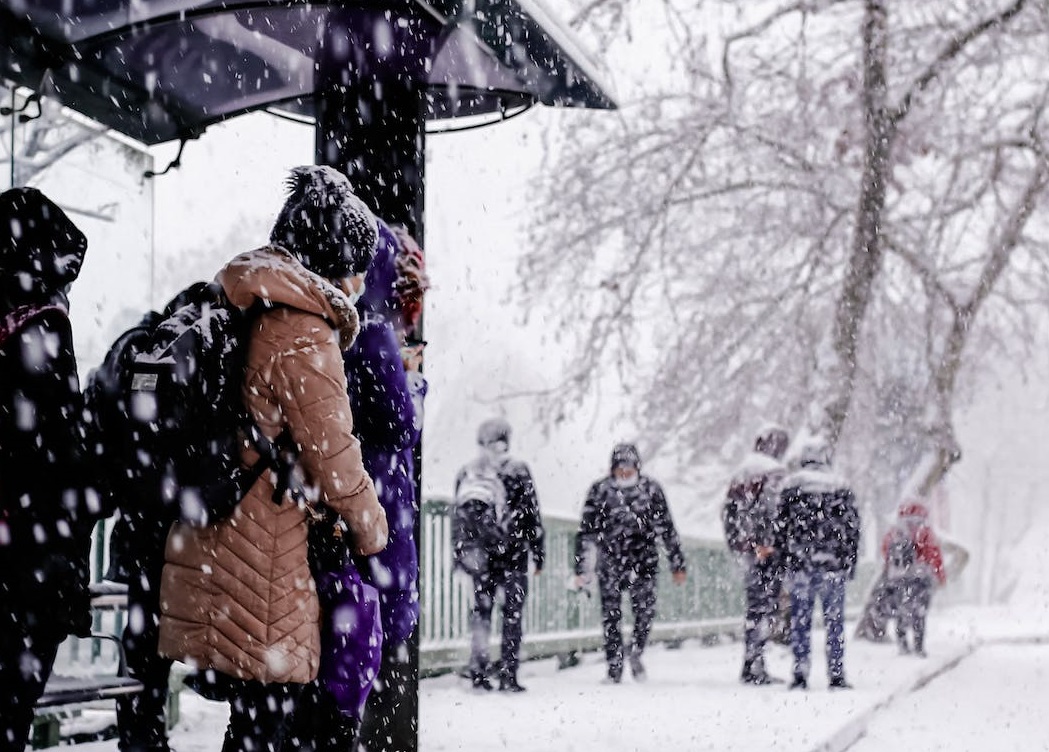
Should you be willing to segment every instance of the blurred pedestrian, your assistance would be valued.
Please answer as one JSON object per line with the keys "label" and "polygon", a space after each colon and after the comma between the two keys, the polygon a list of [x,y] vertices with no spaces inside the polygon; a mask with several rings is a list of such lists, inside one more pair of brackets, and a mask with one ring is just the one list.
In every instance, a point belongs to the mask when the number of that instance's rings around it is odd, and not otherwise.
{"label": "blurred pedestrian", "polygon": [[779,518],[777,547],[785,556],[786,581],[790,590],[791,616],[791,640],[794,663],[792,689],[807,689],[810,666],[810,650],[812,619],[816,598],[821,600],[825,627],[829,686],[833,689],[851,689],[844,672],[844,610],[846,582],[855,577],[860,531],[860,521],[853,493],[847,483],[831,473],[829,445],[814,438],[803,446],[800,455],[800,469],[784,479]]}
{"label": "blurred pedestrian", "polygon": [[640,681],[645,679],[646,673],[641,659],[655,614],[658,565],[657,541],[661,539],[668,555],[673,581],[679,585],[686,581],[686,566],[678,535],[662,488],[655,480],[641,473],[641,457],[633,444],[619,444],[612,451],[609,474],[592,485],[588,491],[575,544],[576,587],[583,587],[596,575],[600,593],[608,680],[615,684],[621,681],[625,658],[621,628],[623,592],[629,592],[634,619],[631,645],[627,655],[633,677]]}
{"label": "blurred pedestrian", "polygon": [[[295,444],[297,469],[319,496],[317,504],[337,514],[347,529],[340,539],[333,525],[330,540],[364,556],[382,551],[387,539],[387,519],[364,467],[348,398],[342,356],[357,336],[360,321],[353,305],[377,242],[376,219],[352,192],[346,177],[329,167],[295,167],[289,181],[289,195],[271,232],[271,245],[236,256],[216,277],[234,306],[262,308],[253,324],[242,395],[251,417],[271,442],[286,430]],[[308,510],[287,492],[279,505],[274,503],[274,477],[264,472],[229,517],[204,528],[177,523],[168,537],[161,587],[160,654],[198,667],[230,703],[231,713],[222,752],[282,750],[289,720],[302,686],[316,679],[320,655],[320,605],[308,558]],[[249,468],[256,461],[256,451],[245,447],[242,457]]]}
{"label": "blurred pedestrian", "polygon": [[741,681],[748,684],[763,685],[779,681],[767,672],[764,657],[764,647],[772,630],[772,621],[777,610],[783,575],[783,553],[776,548],[776,526],[778,519],[781,485],[786,471],[781,462],[788,446],[788,433],[778,426],[767,426],[758,433],[753,451],[747,456],[733,475],[722,511],[722,517],[727,543],[743,570],[746,607],[744,630],[744,656]]}
{"label": "blurred pedestrian", "polygon": [[79,273],[87,250],[87,239],[58,205],[34,188],[17,188],[0,193],[0,750],[22,750],[26,744],[37,702],[51,673],[59,644],[69,635],[87,636],[90,630],[88,557],[93,524],[108,513],[90,485],[80,389],[66,294]]}
{"label": "blurred pedestrian", "polygon": [[882,549],[892,614],[896,621],[895,632],[900,653],[907,654],[912,650],[907,638],[910,631],[913,641],[913,652],[920,657],[925,657],[926,619],[934,588],[945,584],[946,577],[940,545],[928,521],[928,509],[920,502],[911,500],[901,505],[898,511],[898,519],[883,538]]}
{"label": "blurred pedestrian", "polygon": [[511,427],[504,418],[491,418],[478,427],[479,455],[460,469],[455,481],[454,552],[456,567],[470,575],[473,581],[474,605],[471,614],[471,648],[470,669],[472,686],[481,690],[492,690],[488,677],[491,667],[488,650],[492,611],[498,589],[503,591],[502,624],[503,628],[499,674],[499,691],[520,692],[526,689],[518,680],[523,612],[528,590],[529,554],[534,564],[534,575],[540,575],[544,562],[544,532],[534,482],[528,466],[509,454]]}

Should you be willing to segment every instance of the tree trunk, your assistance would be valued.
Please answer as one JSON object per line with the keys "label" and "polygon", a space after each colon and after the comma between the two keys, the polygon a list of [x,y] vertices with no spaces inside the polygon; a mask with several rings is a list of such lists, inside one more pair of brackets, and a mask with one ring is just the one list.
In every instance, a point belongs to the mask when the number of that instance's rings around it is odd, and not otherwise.
{"label": "tree trunk", "polygon": [[953,428],[953,403],[958,375],[969,334],[978,313],[1009,263],[1012,253],[1021,242],[1024,229],[1036,206],[1038,197],[1046,190],[1049,174],[1045,152],[1036,144],[1036,163],[1026,186],[1019,196],[1002,229],[981,272],[970,299],[963,304],[952,303],[952,321],[940,360],[934,372],[936,422],[932,430],[937,445],[933,448],[934,457],[916,490],[923,497],[928,495],[962,456]]}
{"label": "tree trunk", "polygon": [[887,83],[886,79],[888,12],[885,0],[866,0],[863,25],[863,86],[862,99],[865,127],[863,173],[852,248],[847,265],[842,292],[837,305],[832,336],[834,359],[829,370],[828,386],[830,391],[825,405],[822,432],[834,452],[847,417],[854,389],[860,331],[871,299],[873,285],[881,266],[883,254],[880,232],[886,197],[886,187],[890,166],[891,141],[894,129],[887,107]]}

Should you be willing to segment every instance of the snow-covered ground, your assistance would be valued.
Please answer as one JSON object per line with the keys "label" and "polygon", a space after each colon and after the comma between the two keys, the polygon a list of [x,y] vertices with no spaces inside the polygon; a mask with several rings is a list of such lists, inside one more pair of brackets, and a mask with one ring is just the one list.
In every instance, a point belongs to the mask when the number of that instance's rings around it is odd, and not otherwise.
{"label": "snow-covered ground", "polygon": [[[737,683],[741,648],[737,642],[708,646],[689,641],[677,650],[655,645],[645,654],[649,680],[640,684],[627,677],[621,685],[603,685],[604,663],[599,655],[587,654],[579,666],[559,672],[553,660],[524,664],[520,678],[529,691],[521,695],[473,692],[463,679],[448,675],[421,682],[420,747],[423,752],[510,750],[517,752],[649,752],[761,750],[851,750],[862,752],[889,750],[1049,750],[1049,728],[1044,709],[1049,698],[1049,626],[1044,611],[953,609],[932,614],[928,659],[897,655],[894,646],[849,640],[845,662],[854,691],[828,691],[823,663],[822,634],[814,635],[815,661],[809,692],[789,692],[783,684],[755,689]],[[225,707],[186,693],[182,701],[182,720],[173,733],[173,746],[180,752],[208,752],[220,749],[226,718]],[[785,678],[791,669],[788,649],[773,645],[769,661],[773,673]],[[115,742],[81,745],[78,752],[114,752]]]}

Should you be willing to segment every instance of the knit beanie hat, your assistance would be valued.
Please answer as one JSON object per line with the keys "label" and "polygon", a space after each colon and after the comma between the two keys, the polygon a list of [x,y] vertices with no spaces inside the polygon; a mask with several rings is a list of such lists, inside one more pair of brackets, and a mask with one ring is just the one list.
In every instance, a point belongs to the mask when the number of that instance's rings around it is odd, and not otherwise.
{"label": "knit beanie hat", "polygon": [[510,424],[504,418],[496,417],[487,420],[481,423],[478,429],[477,440],[479,445],[486,446],[502,440],[504,442],[509,445],[511,430]]}
{"label": "knit beanie hat", "polygon": [[640,471],[641,465],[641,460],[639,452],[635,445],[628,443],[622,443],[615,446],[612,452],[611,459],[611,467],[614,471],[615,467],[626,466],[632,467]]}
{"label": "knit beanie hat", "polygon": [[778,460],[782,458],[787,448],[789,441],[789,437],[786,430],[777,425],[770,424],[763,427],[758,433],[755,442],[754,451],[774,458]]}
{"label": "knit beanie hat", "polygon": [[799,462],[802,467],[806,467],[825,468],[830,466],[831,462],[831,451],[827,442],[819,438],[810,438],[802,447],[799,457]]}
{"label": "knit beanie hat", "polygon": [[15,188],[0,193],[0,278],[7,287],[21,286],[25,291],[35,288],[47,293],[61,291],[76,279],[80,272],[87,246],[87,238],[60,207],[35,188]]}
{"label": "knit beanie hat", "polygon": [[293,168],[287,182],[289,194],[271,231],[270,241],[286,249],[308,269],[327,279],[340,279],[364,273],[374,256],[378,238],[377,220],[364,202],[354,194],[347,176],[328,166],[301,166]]}

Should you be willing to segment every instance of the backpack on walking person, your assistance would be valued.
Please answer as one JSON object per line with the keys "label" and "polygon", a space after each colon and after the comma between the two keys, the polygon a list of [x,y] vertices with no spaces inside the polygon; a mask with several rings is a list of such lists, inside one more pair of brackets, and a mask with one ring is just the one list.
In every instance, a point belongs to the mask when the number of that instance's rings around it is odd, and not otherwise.
{"label": "backpack on walking person", "polygon": [[[278,446],[261,435],[245,409],[241,395],[252,314],[230,304],[218,284],[198,282],[179,293],[161,313],[152,312],[116,340],[99,367],[89,377],[84,400],[91,418],[103,487],[123,512],[207,526],[228,516],[266,468],[276,468],[280,481],[273,498],[282,499],[290,472]],[[263,456],[252,468],[241,468],[240,449],[250,443]]]}
{"label": "backpack on walking person", "polygon": [[462,470],[457,482],[452,528],[453,557],[455,567],[472,576],[488,572],[493,557],[500,557],[505,551],[505,532],[500,525],[499,512],[500,501],[504,492],[502,482],[496,474],[480,467],[471,465]]}
{"label": "backpack on walking person", "polygon": [[895,581],[914,575],[917,558],[917,549],[914,541],[906,532],[897,529],[892,531],[886,550],[886,580]]}

